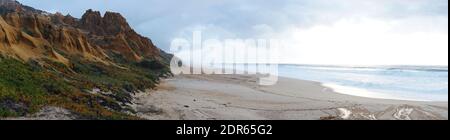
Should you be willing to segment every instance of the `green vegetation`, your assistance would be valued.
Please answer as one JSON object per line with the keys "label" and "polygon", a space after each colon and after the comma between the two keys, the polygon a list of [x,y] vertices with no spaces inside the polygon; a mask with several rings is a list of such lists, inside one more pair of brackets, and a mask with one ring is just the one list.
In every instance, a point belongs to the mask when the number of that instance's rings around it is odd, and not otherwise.
{"label": "green vegetation", "polygon": [[[49,60],[31,61],[26,63],[15,59],[3,57],[0,56],[0,117],[17,117],[38,112],[42,107],[49,106],[61,107],[69,110],[80,119],[139,119],[135,117],[127,114],[134,111],[126,104],[131,102],[133,93],[154,87],[159,81],[159,77],[170,76],[169,70],[165,64],[158,63],[158,61],[146,60],[139,63],[130,63],[126,65],[116,66],[100,64],[84,60],[79,57],[74,57],[70,58],[72,66],[67,66],[60,63]],[[100,93],[92,93],[92,89],[99,89]]]}

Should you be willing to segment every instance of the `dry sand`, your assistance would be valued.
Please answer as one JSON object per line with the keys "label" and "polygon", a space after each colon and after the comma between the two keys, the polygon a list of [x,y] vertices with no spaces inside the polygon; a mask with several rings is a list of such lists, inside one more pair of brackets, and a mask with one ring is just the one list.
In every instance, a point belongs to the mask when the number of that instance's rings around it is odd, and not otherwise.
{"label": "dry sand", "polygon": [[448,102],[420,102],[376,99],[358,97],[336,93],[331,89],[321,86],[320,83],[284,78],[280,78],[278,83],[273,86],[260,86],[256,84],[257,80],[255,76],[221,75],[184,75],[164,80],[155,90],[137,94],[133,107],[139,112],[138,115],[146,119],[155,120],[265,120],[318,120],[322,119],[379,120],[448,120]]}

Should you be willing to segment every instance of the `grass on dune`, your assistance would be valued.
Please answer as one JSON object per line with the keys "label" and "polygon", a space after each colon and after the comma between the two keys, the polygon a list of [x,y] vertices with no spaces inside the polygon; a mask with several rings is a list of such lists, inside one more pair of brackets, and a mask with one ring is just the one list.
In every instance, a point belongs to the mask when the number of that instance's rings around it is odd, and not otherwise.
{"label": "grass on dune", "polygon": [[[124,112],[134,112],[127,104],[131,102],[131,94],[137,91],[155,87],[158,82],[160,77],[169,75],[168,69],[164,65],[154,61],[148,60],[138,63],[132,63],[125,65],[126,69],[101,64],[87,61],[75,57],[71,58],[72,65],[68,66],[49,60],[45,60],[40,63],[35,61],[25,62],[10,58],[4,57],[0,57],[0,117],[17,117],[38,112],[42,107],[49,106],[61,107],[69,110],[82,119],[139,119]],[[93,94],[89,92],[94,88],[100,89],[102,94]]]}

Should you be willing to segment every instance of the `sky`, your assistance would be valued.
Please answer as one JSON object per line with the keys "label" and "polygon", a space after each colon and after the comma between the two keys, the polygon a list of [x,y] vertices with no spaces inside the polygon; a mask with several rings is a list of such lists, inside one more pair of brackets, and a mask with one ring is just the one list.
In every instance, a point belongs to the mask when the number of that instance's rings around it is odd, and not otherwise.
{"label": "sky", "polygon": [[348,65],[441,65],[448,66],[448,0],[269,0],[163,0],[57,0],[18,0],[24,4],[53,13],[58,12],[79,17],[88,9],[94,9],[102,12],[109,11],[119,12],[126,17],[131,26],[139,33],[152,39],[155,44],[164,50],[169,51],[171,41],[176,38],[192,38],[192,31],[201,31],[204,39],[265,39],[280,39],[285,41],[285,46],[280,51],[279,63],[310,64]]}

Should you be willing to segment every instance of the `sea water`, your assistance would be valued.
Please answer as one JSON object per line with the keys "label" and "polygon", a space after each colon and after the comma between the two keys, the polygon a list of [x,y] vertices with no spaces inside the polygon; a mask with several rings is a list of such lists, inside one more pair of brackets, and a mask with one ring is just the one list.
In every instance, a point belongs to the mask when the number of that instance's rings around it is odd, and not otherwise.
{"label": "sea water", "polygon": [[333,89],[337,92],[357,96],[377,98],[403,100],[422,101],[448,101],[448,67],[422,66],[390,66],[368,67],[355,67],[333,66],[292,65],[279,65],[279,76],[319,82],[325,86]]}
{"label": "sea water", "polygon": [[[312,81],[322,83],[323,86],[330,88],[339,93],[362,97],[399,100],[418,101],[448,101],[448,67],[438,66],[365,66],[367,67],[316,65],[278,65],[278,76],[296,79]],[[225,64],[225,69],[235,69],[238,71],[247,71],[257,69],[258,66],[253,64],[249,65],[237,64]]]}

